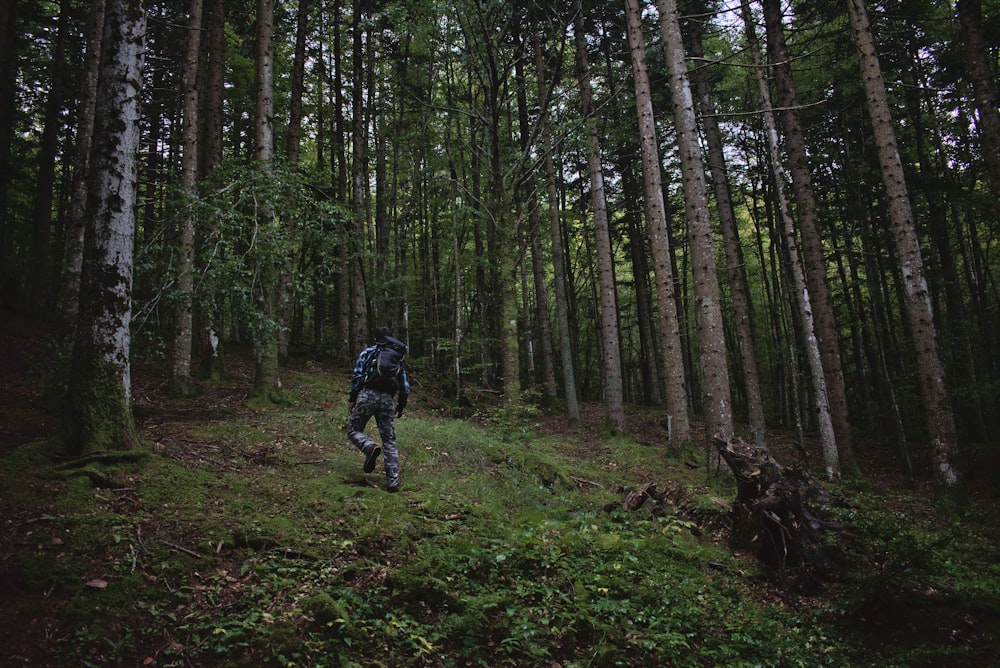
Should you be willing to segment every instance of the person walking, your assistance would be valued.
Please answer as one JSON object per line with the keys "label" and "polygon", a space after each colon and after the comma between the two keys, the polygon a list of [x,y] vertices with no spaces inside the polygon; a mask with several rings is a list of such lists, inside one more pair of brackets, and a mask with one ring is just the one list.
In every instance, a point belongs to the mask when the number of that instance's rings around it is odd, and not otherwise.
{"label": "person walking", "polygon": [[[347,431],[348,440],[365,456],[363,469],[366,474],[374,471],[378,457],[382,454],[387,490],[392,493],[398,491],[401,483],[400,470],[395,430],[394,417],[402,417],[411,390],[404,364],[406,345],[394,337],[392,329],[386,324],[376,330],[375,345],[365,348],[357,358],[352,377],[349,396],[349,417]],[[381,446],[364,432],[371,417],[375,418],[381,441]],[[393,400],[398,392],[398,399]]]}

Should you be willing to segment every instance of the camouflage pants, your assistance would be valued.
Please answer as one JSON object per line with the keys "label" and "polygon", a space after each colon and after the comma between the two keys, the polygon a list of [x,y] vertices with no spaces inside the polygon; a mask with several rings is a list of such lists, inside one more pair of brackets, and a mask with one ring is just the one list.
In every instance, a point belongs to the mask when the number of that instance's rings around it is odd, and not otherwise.
{"label": "camouflage pants", "polygon": [[354,408],[350,416],[347,429],[347,437],[353,445],[363,452],[377,443],[363,431],[371,418],[375,418],[381,440],[383,464],[387,485],[391,487],[400,485],[400,471],[394,423],[395,411],[395,402],[392,394],[375,390],[363,389],[359,394]]}

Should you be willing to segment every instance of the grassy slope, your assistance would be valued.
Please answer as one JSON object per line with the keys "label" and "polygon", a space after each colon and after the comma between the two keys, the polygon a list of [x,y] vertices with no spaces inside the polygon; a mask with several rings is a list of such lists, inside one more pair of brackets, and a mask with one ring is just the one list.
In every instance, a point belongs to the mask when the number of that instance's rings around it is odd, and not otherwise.
{"label": "grassy slope", "polygon": [[[735,495],[726,473],[709,480],[642,436],[603,437],[596,426],[569,430],[558,417],[496,415],[463,420],[448,418],[417,387],[407,417],[397,422],[405,487],[398,495],[384,492],[380,471],[365,477],[361,458],[343,439],[345,377],[303,367],[286,379],[297,401],[291,407],[244,408],[240,380],[186,403],[169,403],[140,393],[139,420],[151,452],[138,462],[101,463],[61,470],[43,440],[8,451],[0,459],[0,508],[4,515],[0,567],[0,642],[9,665],[589,666],[987,665],[996,650],[999,579],[994,517],[971,514],[960,526],[944,527],[917,496],[856,491],[852,521],[865,528],[864,544],[877,557],[866,575],[827,585],[818,596],[796,597],[765,576],[751,558],[727,549],[725,500]],[[624,491],[654,480],[673,503],[649,503],[631,514],[619,510]],[[634,412],[630,423],[655,425],[655,416]]]}

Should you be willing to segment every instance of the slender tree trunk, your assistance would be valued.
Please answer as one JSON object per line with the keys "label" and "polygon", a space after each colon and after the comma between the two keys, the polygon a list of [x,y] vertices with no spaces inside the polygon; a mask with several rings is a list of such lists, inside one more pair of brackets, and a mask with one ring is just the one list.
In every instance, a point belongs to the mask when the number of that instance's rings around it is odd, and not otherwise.
{"label": "slender tree trunk", "polygon": [[585,121],[587,137],[587,156],[590,185],[591,204],[593,208],[595,247],[597,258],[601,341],[602,345],[604,397],[610,426],[617,432],[624,431],[625,419],[616,288],[614,274],[614,262],[610,240],[600,143],[592,108],[592,91],[586,41],[580,0],[575,0],[576,16],[574,22],[577,66],[581,96],[581,114]]}
{"label": "slender tree trunk", "polygon": [[556,319],[562,376],[562,384],[569,420],[573,423],[579,423],[581,418],[579,403],[577,397],[571,332],[568,313],[568,293],[559,208],[559,201],[556,172],[552,155],[554,144],[551,135],[551,118],[549,112],[549,83],[545,71],[540,37],[536,31],[533,46],[539,93],[538,105],[542,112],[541,125],[541,136],[548,203]]}
{"label": "slender tree trunk", "polygon": [[837,326],[832,299],[826,278],[828,268],[819,227],[819,219],[803,132],[798,117],[798,101],[791,70],[790,58],[784,37],[780,0],[763,0],[768,47],[778,93],[779,114],[783,129],[792,188],[796,204],[796,218],[801,239],[804,270],[812,306],[812,313],[827,389],[829,404],[840,460],[850,474],[857,474],[853,453],[853,438]]}
{"label": "slender tree trunk", "polygon": [[[255,149],[257,165],[266,177],[270,178],[273,168],[274,138],[273,123],[274,103],[273,99],[274,51],[273,40],[274,0],[257,0],[256,106],[255,129]],[[279,369],[277,339],[274,332],[257,331],[254,335],[256,365],[253,392],[254,396],[279,401],[282,395],[282,390]],[[276,258],[261,257],[259,284],[255,297],[260,318],[266,323],[276,323],[277,317],[278,269]],[[258,224],[262,227],[271,227],[276,213],[270,203],[263,202],[258,212]]]}
{"label": "slender tree trunk", "polygon": [[146,15],[141,0],[111,0],[107,3],[95,122],[94,146],[88,190],[88,229],[82,274],[79,322],[75,339],[69,390],[70,402],[68,444],[70,454],[81,455],[96,451],[130,449],[138,444],[131,403],[130,330],[138,150],[140,135],[140,106],[145,45]]}
{"label": "slender tree trunk", "polygon": [[[919,164],[917,186],[922,192],[927,208],[927,226],[932,247],[930,255],[935,263],[939,279],[932,283],[944,292],[944,308],[935,303],[935,309],[942,337],[950,342],[952,381],[954,387],[974,388],[979,384],[976,367],[972,338],[975,328],[967,315],[954,248],[958,245],[958,239],[953,240],[949,231],[961,229],[958,225],[949,224],[947,206],[942,196],[941,182],[950,182],[948,165],[944,164],[946,157],[935,151],[933,155],[928,145],[939,146],[946,144],[933,114],[924,114],[925,101],[932,91],[920,85],[919,80],[907,80],[904,92]],[[981,402],[973,391],[970,396],[955,405],[957,423],[964,439],[979,442],[987,438]],[[921,55],[913,53],[913,62],[918,63]]]}
{"label": "slender tree trunk", "polygon": [[[295,43],[292,71],[288,121],[284,144],[285,158],[288,165],[292,168],[298,167],[301,141],[303,109],[304,81],[308,19],[311,3],[307,0],[299,0],[297,13]],[[279,362],[287,360],[289,353],[289,341],[297,328],[293,321],[293,309],[292,305],[294,250],[290,247],[280,261],[278,288],[276,299],[277,305],[277,317],[279,325],[276,335]],[[294,218],[285,217],[281,223],[289,230],[289,236],[294,238],[296,225]]]}
{"label": "slender tree trunk", "polygon": [[88,38],[77,109],[76,143],[74,148],[73,171],[70,200],[69,223],[67,230],[65,256],[65,273],[62,303],[62,315],[64,328],[71,333],[75,330],[79,309],[81,271],[83,262],[84,238],[87,225],[86,213],[89,164],[94,124],[102,39],[104,26],[105,0],[94,0],[91,5],[87,31]]}
{"label": "slender tree trunk", "polygon": [[290,165],[298,165],[302,134],[303,101],[306,58],[306,43],[308,35],[308,20],[312,5],[312,0],[299,0],[296,18],[296,29],[294,54],[291,77],[291,92],[289,102],[289,117],[284,140],[285,157]]}
{"label": "slender tree trunk", "polygon": [[[622,170],[622,188],[625,209],[624,218],[628,234],[636,303],[636,312],[641,360],[661,360],[655,341],[654,323],[656,319],[653,292],[648,278],[653,274],[648,256],[649,238],[642,215],[642,193],[633,164],[636,162],[634,152],[626,150],[619,162],[625,166]],[[663,403],[659,371],[661,364],[644,363],[639,365],[643,402],[657,406]]]}
{"label": "slender tree trunk", "polygon": [[362,0],[354,0],[352,33],[353,47],[352,148],[352,215],[350,272],[350,349],[359,350],[368,339],[365,248],[365,227],[368,184],[366,115],[364,104],[364,61],[365,47],[362,4]]}
{"label": "slender tree trunk", "polygon": [[847,0],[850,20],[858,50],[862,80],[878,153],[898,259],[902,272],[907,310],[915,344],[921,389],[931,444],[934,480],[938,496],[944,500],[960,493],[961,480],[953,459],[959,454],[953,415],[946,389],[944,367],[939,353],[936,329],[925,276],[920,246],[885,86],[864,0]]}
{"label": "slender tree trunk", "polygon": [[[343,4],[346,0],[334,0],[333,45],[334,132],[331,162],[337,202],[345,206],[349,201],[349,185],[346,140],[346,120],[344,111],[347,106],[344,83],[342,33],[344,29]],[[352,242],[338,245],[337,272],[335,276],[335,339],[345,344],[337,347],[337,362],[349,366],[355,353],[352,338],[352,309],[351,290],[354,265],[352,259]],[[351,238],[351,227],[348,221],[343,231]]]}
{"label": "slender tree trunk", "polygon": [[27,303],[42,312],[48,311],[51,294],[53,269],[52,264],[52,215],[59,134],[61,125],[60,114],[63,105],[66,34],[68,30],[69,1],[61,0],[49,78],[51,83],[46,102],[37,161],[38,169],[35,177],[34,190],[30,280]]}
{"label": "slender tree trunk", "polygon": [[658,307],[660,340],[664,366],[663,373],[665,383],[670,442],[682,445],[690,439],[690,427],[682,348],[670,253],[669,237],[664,202],[661,169],[648,73],[645,62],[645,48],[638,0],[625,0],[628,39],[635,85],[635,96],[639,127],[645,207],[650,235]]}
{"label": "slender tree trunk", "polygon": [[978,128],[981,140],[982,154],[986,162],[990,185],[995,199],[1000,199],[1000,92],[997,81],[998,75],[991,66],[990,55],[983,32],[981,0],[958,0],[957,8],[964,48],[966,77],[971,81],[975,95],[978,114]]}
{"label": "slender tree trunk", "polygon": [[675,0],[658,0],[671,93],[674,101],[674,118],[681,163],[682,179],[686,209],[696,305],[695,311],[707,437],[704,447],[713,465],[719,454],[711,444],[712,437],[730,438],[733,433],[732,409],[724,330],[705,179],[693,99],[689,82]]}
{"label": "slender tree trunk", "polygon": [[[316,80],[314,93],[316,134],[314,143],[315,153],[315,171],[320,174],[327,171],[326,159],[327,135],[327,94],[328,72],[326,62],[326,46],[321,40],[317,45],[313,56]],[[312,351],[317,357],[324,356],[327,352],[327,333],[326,328],[329,310],[330,294],[326,273],[314,272],[310,279],[312,309]],[[325,257],[325,251],[319,239],[313,239],[311,252],[313,267],[319,267],[331,261]],[[318,10],[317,29],[320,34],[326,34],[326,9],[321,4]],[[327,220],[321,227],[325,230],[331,229]]]}
{"label": "slender tree trunk", "polygon": [[[768,448],[766,422],[754,341],[752,307],[737,223],[730,193],[730,187],[721,130],[711,98],[712,93],[705,68],[699,67],[692,71],[692,81],[702,112],[710,169],[727,261],[728,277],[732,298],[737,341],[743,372],[745,393],[752,440],[757,448]],[[702,35],[699,21],[690,21],[688,31],[692,56],[699,60],[703,58]]]}
{"label": "slender tree trunk", "polygon": [[[14,143],[14,131],[16,114],[20,113],[17,102],[17,80],[18,72],[17,61],[23,39],[18,21],[19,2],[10,0],[0,3],[0,174],[10,174],[11,162],[11,147]],[[8,282],[15,279],[14,272],[6,266],[10,251],[11,231],[9,225],[8,208],[10,179],[0,179],[0,260],[6,265],[0,269],[0,293],[8,294]]]}
{"label": "slender tree trunk", "polygon": [[760,61],[758,41],[753,25],[748,2],[744,1],[742,8],[749,46],[754,62],[758,86],[760,92],[767,132],[771,166],[774,178],[777,212],[784,235],[785,247],[788,254],[788,266],[796,306],[798,311],[813,390],[817,423],[820,433],[826,476],[831,481],[840,476],[840,463],[834,429],[830,414],[827,385],[816,334],[811,295],[803,270],[796,231],[784,185],[791,180],[783,166],[780,152],[778,135],[770,93]]}
{"label": "slender tree trunk", "polygon": [[[526,234],[532,269],[532,290],[535,296],[534,316],[537,322],[537,336],[529,338],[528,344],[531,348],[537,340],[541,365],[541,384],[543,401],[548,404],[556,400],[556,388],[551,331],[545,270],[545,260],[542,249],[540,234],[541,219],[539,213],[538,188],[535,167],[526,170],[519,182],[519,198],[526,203],[528,226]],[[527,99],[523,60],[518,60],[515,64],[520,147],[523,157],[527,157],[531,149],[531,128],[529,124]],[[527,299],[527,290],[523,295]]]}
{"label": "slender tree trunk", "polygon": [[455,380],[455,398],[461,402],[462,396],[462,363],[461,356],[464,334],[464,290],[462,278],[462,244],[460,240],[460,218],[458,209],[460,200],[458,176],[453,165],[451,165],[451,200],[453,204],[451,212],[453,253],[454,287],[454,312],[452,369]]}
{"label": "slender tree trunk", "polygon": [[[174,335],[172,349],[171,393],[178,396],[189,393],[191,385],[191,364],[193,332],[192,306],[195,241],[195,224],[193,213],[189,209],[182,217],[175,269],[177,274],[176,283],[178,296],[175,310]],[[190,0],[187,55],[182,75],[183,113],[181,186],[192,203],[197,194],[199,146],[199,121],[198,117],[199,99],[197,84],[202,26],[202,0]]]}
{"label": "slender tree trunk", "polygon": [[[225,38],[225,0],[206,0],[207,25],[204,39],[205,57],[204,87],[199,96],[202,110],[199,114],[202,136],[199,142],[200,154],[200,173],[202,177],[208,176],[221,162],[223,157],[223,103]],[[224,325],[221,292],[211,271],[204,271],[205,281],[202,299],[196,304],[197,326],[197,351],[201,376],[212,379],[221,378],[225,372],[225,363],[223,333]],[[211,220],[200,240],[199,259],[203,270],[209,270],[212,264],[222,262],[223,258],[217,257],[218,249],[212,242],[216,234],[218,224]]]}

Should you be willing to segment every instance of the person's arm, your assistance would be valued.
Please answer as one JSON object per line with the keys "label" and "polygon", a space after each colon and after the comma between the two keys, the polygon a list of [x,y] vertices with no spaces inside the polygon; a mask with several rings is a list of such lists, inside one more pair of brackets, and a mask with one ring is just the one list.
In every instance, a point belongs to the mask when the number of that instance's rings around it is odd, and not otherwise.
{"label": "person's arm", "polygon": [[399,389],[399,393],[397,401],[396,416],[401,417],[406,406],[410,390],[410,386],[406,372],[405,367],[401,370],[401,381]]}
{"label": "person's arm", "polygon": [[365,370],[371,348],[366,348],[358,357],[353,371],[349,395],[349,406],[352,411],[357,400],[357,396],[363,387],[364,381]]}

